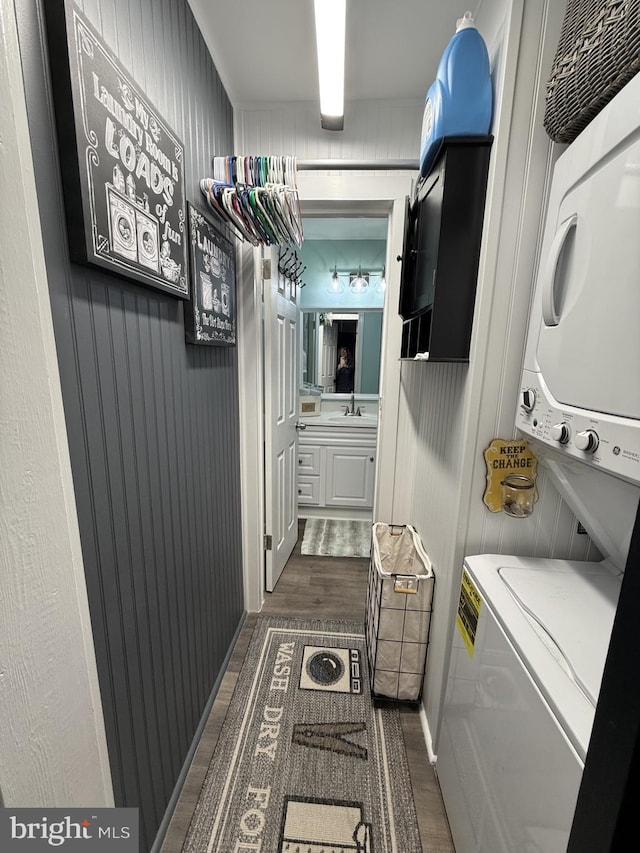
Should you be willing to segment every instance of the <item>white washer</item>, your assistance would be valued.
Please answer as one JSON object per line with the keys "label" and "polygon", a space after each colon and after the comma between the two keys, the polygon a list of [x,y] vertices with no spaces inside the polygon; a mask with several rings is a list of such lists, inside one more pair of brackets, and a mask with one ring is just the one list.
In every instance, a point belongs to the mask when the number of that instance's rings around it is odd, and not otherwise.
{"label": "white washer", "polygon": [[470,590],[465,621],[455,631],[437,768],[457,853],[565,853],[580,782],[622,576],[600,564],[494,555],[466,557],[464,587]]}

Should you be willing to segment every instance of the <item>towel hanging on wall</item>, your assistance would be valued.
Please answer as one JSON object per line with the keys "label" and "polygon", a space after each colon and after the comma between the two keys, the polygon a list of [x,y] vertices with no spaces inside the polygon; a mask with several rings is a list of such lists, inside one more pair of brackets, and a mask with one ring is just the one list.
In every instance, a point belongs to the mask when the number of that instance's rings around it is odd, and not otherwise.
{"label": "towel hanging on wall", "polygon": [[296,157],[252,156],[221,156],[213,158],[213,177],[201,179],[200,187],[210,209],[230,224],[241,239],[249,241],[253,246],[266,245],[302,246],[303,232],[296,178],[297,174]]}

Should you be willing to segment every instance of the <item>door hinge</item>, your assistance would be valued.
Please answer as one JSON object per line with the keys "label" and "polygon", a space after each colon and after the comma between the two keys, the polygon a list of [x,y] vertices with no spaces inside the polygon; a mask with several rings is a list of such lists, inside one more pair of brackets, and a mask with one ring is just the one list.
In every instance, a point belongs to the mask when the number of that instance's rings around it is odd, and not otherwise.
{"label": "door hinge", "polygon": [[266,551],[271,551],[272,549],[272,536],[270,535],[265,534],[263,540],[263,549]]}
{"label": "door hinge", "polygon": [[262,276],[263,280],[271,280],[271,259],[262,259]]}

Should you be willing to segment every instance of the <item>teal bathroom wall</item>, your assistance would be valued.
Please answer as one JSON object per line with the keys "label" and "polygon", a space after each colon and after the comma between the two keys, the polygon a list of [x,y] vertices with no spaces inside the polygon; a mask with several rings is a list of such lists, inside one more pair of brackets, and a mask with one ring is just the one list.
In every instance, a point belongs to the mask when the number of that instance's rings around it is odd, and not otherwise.
{"label": "teal bathroom wall", "polygon": [[[378,289],[380,274],[386,262],[386,240],[305,240],[299,254],[303,264],[307,266],[303,276],[305,287],[301,289],[300,304],[301,310],[332,310],[359,311],[365,309],[381,309],[384,304],[384,293]],[[359,267],[365,272],[371,271],[370,287],[363,293],[357,294],[352,292],[348,285],[348,271],[358,271]],[[341,293],[330,292],[332,270],[337,267],[341,284],[345,286]]]}

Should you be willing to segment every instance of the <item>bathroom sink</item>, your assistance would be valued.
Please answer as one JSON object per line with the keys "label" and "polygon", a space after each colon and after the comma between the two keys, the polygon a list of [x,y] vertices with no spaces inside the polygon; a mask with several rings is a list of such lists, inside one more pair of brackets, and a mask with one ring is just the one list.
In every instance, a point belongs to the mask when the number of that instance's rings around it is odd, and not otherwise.
{"label": "bathroom sink", "polygon": [[371,427],[377,425],[377,415],[366,413],[359,415],[346,415],[343,413],[336,413],[327,416],[327,421],[333,424],[339,424],[352,427],[361,426]]}

